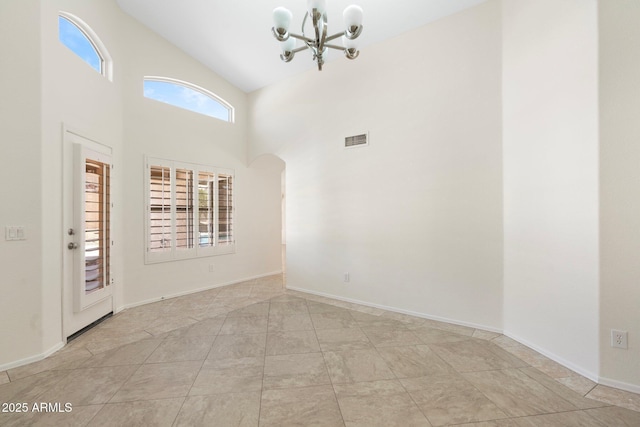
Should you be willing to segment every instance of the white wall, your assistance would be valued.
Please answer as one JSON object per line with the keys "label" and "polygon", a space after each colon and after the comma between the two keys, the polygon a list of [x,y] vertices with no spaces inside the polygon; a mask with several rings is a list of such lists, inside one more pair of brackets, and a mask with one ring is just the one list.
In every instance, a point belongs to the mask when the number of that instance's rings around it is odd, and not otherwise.
{"label": "white wall", "polygon": [[[284,166],[280,161],[279,170],[247,168],[247,95],[242,92],[166,41],[127,16],[123,16],[123,22],[119,26],[121,41],[127,43],[123,94],[124,108],[124,179],[127,183],[124,196],[126,214],[124,251],[127,255],[125,262],[126,285],[125,290],[125,304],[130,305],[150,300],[281,271],[280,238],[280,173]],[[235,222],[236,254],[144,265],[144,176],[143,161],[145,155],[179,161],[199,163],[235,170]],[[190,82],[214,92],[235,107],[235,123],[229,123],[183,110],[143,97],[143,76],[164,76]],[[261,196],[265,193],[274,197],[268,200]],[[209,264],[214,264],[214,271],[210,273]]]}
{"label": "white wall", "polygon": [[[113,147],[114,175],[112,185],[115,205],[113,215],[115,302],[117,308],[281,271],[281,172],[285,164],[275,157],[266,157],[248,167],[246,151],[246,95],[123,13],[114,0],[91,2],[80,0],[17,1],[0,3],[0,49],[3,53],[0,106],[0,129],[3,133],[3,154],[0,160],[3,181],[11,184],[4,187],[0,209],[1,225],[26,225],[27,240],[20,242],[0,242],[0,281],[3,293],[0,303],[0,320],[5,326],[0,334],[0,370],[37,359],[62,345],[62,255],[66,237],[62,217],[62,124]],[[236,254],[144,266],[143,158],[145,154],[236,169]],[[236,124],[230,124],[142,98],[142,79],[144,75],[160,75],[193,82],[218,94],[236,107]],[[58,11],[65,11],[80,17],[96,32],[114,59],[114,75],[112,83],[97,73],[58,41]],[[214,273],[208,273],[210,263],[215,263]]]}
{"label": "white wall", "polygon": [[597,0],[568,0],[560,2],[553,0],[511,0],[503,2],[503,86],[504,216],[504,332],[592,378],[596,378],[599,369],[598,322],[599,275],[598,226],[598,124],[597,61]]}
{"label": "white wall", "polygon": [[[112,217],[112,237],[115,242],[122,242],[122,196],[123,182],[118,173],[121,166],[123,140],[122,135],[122,53],[117,34],[110,30],[119,23],[120,13],[118,7],[112,2],[89,3],[76,0],[50,0],[42,3],[42,65],[41,69],[42,89],[42,188],[43,205],[48,208],[42,212],[44,253],[42,287],[43,291],[42,304],[44,335],[43,349],[48,350],[59,344],[63,338],[61,328],[62,308],[61,304],[63,283],[63,249],[68,240],[65,230],[73,224],[63,223],[63,193],[69,189],[63,189],[63,168],[68,166],[68,159],[63,159],[63,125],[112,148],[112,160],[115,166],[111,187],[115,206]],[[110,81],[90,67],[58,40],[58,15],[60,11],[71,13],[85,22],[96,33],[107,48],[115,63],[113,81]],[[122,302],[122,287],[124,281],[121,250],[116,246],[111,255],[112,276],[116,282],[114,299]]]}
{"label": "white wall", "polygon": [[[357,61],[339,59],[327,63],[322,72],[314,70],[250,94],[250,156],[272,151],[286,161],[287,225],[287,286],[498,330],[502,328],[502,223],[500,77],[500,8],[498,2],[489,2],[362,51]],[[370,131],[370,147],[344,150],[344,137]],[[300,52],[295,61],[309,60],[307,52]],[[350,272],[350,283],[343,283],[343,272]]]}
{"label": "white wall", "polygon": [[[600,178],[601,216],[601,284],[600,291],[601,329],[600,333],[601,375],[603,383],[640,392],[640,258],[640,160],[640,80],[640,2],[633,0],[599,1],[600,81],[600,132],[601,174]],[[610,329],[628,330],[629,350],[611,348]]]}
{"label": "white wall", "polygon": [[[0,288],[2,292],[0,303],[0,365],[16,360],[23,359],[40,351],[42,338],[41,296],[42,255],[41,220],[40,212],[42,207],[40,182],[42,174],[40,169],[41,155],[40,64],[40,1],[36,0],[0,2],[0,83],[0,141],[2,153],[0,157],[0,179],[3,184],[0,193]],[[5,226],[14,226],[25,225],[26,241],[4,241]]]}
{"label": "white wall", "polygon": [[[321,73],[312,71],[247,96],[121,12],[114,1],[24,0],[0,3],[0,87],[1,175],[3,182],[0,225],[26,225],[27,241],[0,241],[0,323],[0,367],[39,357],[61,343],[61,126],[64,122],[111,143],[120,178],[115,237],[123,246],[113,263],[119,285],[115,301],[119,307],[279,270],[280,266],[280,174],[284,162],[264,153],[276,153],[287,161],[289,286],[497,330],[501,330],[589,376],[600,376],[603,383],[639,391],[640,375],[638,263],[640,207],[636,196],[640,188],[637,114],[640,108],[637,80],[640,6],[632,0],[598,3],[594,0],[490,2],[363,51],[357,61],[335,60]],[[143,262],[143,154],[235,168],[238,183],[238,254],[145,266]],[[237,124],[232,126],[142,98],[141,78],[149,74],[185,79],[210,89],[237,106]],[[57,41],[57,10],[66,10],[83,18],[100,35],[116,62],[114,81],[108,83]],[[341,148],[344,136],[370,131],[371,147],[351,150]],[[610,328],[629,330],[629,351],[609,348]],[[502,301],[503,243],[504,247],[504,323]],[[252,140],[248,157],[254,160],[248,168],[246,138]],[[341,282],[344,271],[351,272],[351,283]],[[598,147],[601,153],[601,174],[598,182]],[[601,16],[598,40],[596,6]]]}

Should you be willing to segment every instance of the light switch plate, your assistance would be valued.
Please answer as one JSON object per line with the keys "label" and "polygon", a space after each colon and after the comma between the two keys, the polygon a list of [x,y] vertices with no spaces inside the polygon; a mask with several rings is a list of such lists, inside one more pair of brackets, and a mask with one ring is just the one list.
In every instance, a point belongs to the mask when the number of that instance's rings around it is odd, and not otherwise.
{"label": "light switch plate", "polygon": [[25,226],[5,226],[5,240],[9,241],[24,240],[26,239],[25,232]]}

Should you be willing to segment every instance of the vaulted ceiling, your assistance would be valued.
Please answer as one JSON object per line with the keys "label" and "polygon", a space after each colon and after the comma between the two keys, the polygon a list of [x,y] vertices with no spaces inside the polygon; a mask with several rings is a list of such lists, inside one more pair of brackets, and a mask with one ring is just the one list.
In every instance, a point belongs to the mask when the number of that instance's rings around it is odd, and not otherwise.
{"label": "vaulted ceiling", "polygon": [[[307,6],[304,0],[116,0],[123,10],[245,92],[250,92],[306,70],[316,67],[309,52],[299,52],[291,63],[285,63],[280,60],[280,46],[271,33],[273,9],[281,5],[294,13],[290,31],[299,33]],[[343,30],[342,12],[349,4],[357,4],[364,9],[363,32],[359,40],[360,55],[366,55],[366,47],[459,11],[487,0],[327,0],[329,35]],[[340,51],[330,51],[326,66],[335,60],[347,60]]]}

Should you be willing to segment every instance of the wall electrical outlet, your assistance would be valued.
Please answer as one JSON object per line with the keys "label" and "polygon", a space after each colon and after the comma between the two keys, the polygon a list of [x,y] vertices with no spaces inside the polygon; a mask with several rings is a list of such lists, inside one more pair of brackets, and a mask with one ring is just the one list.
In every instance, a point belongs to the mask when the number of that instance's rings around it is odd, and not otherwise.
{"label": "wall electrical outlet", "polygon": [[209,264],[209,271],[210,273],[214,272],[215,268],[215,264]]}
{"label": "wall electrical outlet", "polygon": [[350,281],[350,276],[349,272],[345,272],[343,276],[343,281],[346,283]]}
{"label": "wall electrical outlet", "polygon": [[628,347],[628,335],[627,331],[613,330],[612,328],[611,333],[611,346],[616,348],[627,349]]}

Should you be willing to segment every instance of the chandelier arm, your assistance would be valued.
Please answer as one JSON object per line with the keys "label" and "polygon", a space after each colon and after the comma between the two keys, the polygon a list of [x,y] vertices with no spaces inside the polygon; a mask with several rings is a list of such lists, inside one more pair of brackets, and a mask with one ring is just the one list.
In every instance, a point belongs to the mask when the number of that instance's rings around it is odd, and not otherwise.
{"label": "chandelier arm", "polygon": [[[302,22],[301,29],[302,36],[294,37],[304,41],[309,49],[313,50],[314,52],[317,47],[317,43],[316,39],[313,39],[305,36],[305,26],[306,22],[309,17],[310,16],[308,11],[307,10],[304,17]],[[314,21],[315,23],[315,19],[314,17]]]}
{"label": "chandelier arm", "polygon": [[309,16],[309,12],[307,11],[303,19],[301,27],[301,31],[304,37],[304,32],[306,21],[307,20]]}
{"label": "chandelier arm", "polygon": [[320,41],[320,31],[318,19],[319,12],[318,14],[317,9],[313,9],[312,13],[313,13],[312,19],[314,31],[315,33],[315,47],[319,49]]}
{"label": "chandelier arm", "polygon": [[289,36],[306,42],[309,43],[315,43],[315,40],[309,38],[303,35],[293,34],[295,33],[289,33]]}
{"label": "chandelier arm", "polygon": [[341,37],[345,35],[344,30],[343,32],[337,33],[326,37],[325,42],[327,42]]}
{"label": "chandelier arm", "polygon": [[295,53],[303,51],[310,48],[308,47],[310,46],[304,45],[306,46],[302,46],[293,50],[292,53]]}
{"label": "chandelier arm", "polygon": [[323,55],[326,49],[325,44],[326,39],[327,35],[327,25],[328,27],[327,18],[325,14],[323,17],[322,24],[323,22],[322,34],[319,45],[320,58],[318,60],[319,69],[321,72],[322,68],[323,63],[324,65],[324,60]]}
{"label": "chandelier arm", "polygon": [[320,38],[319,45],[319,50],[320,52],[324,52],[324,48],[327,36],[327,20],[326,13],[323,17],[322,24],[322,34]]}
{"label": "chandelier arm", "polygon": [[328,48],[334,49],[337,50],[344,51],[346,47],[337,45],[329,44],[325,44],[324,46]]}
{"label": "chandelier arm", "polygon": [[324,45],[323,47],[324,39],[326,36],[326,23],[323,18],[323,32],[321,36],[321,34],[319,18],[323,17],[315,7],[311,12],[313,27],[315,34],[315,40],[312,45],[310,45],[314,53],[314,59],[317,63],[319,72],[322,70],[322,66],[324,62],[323,53]]}

